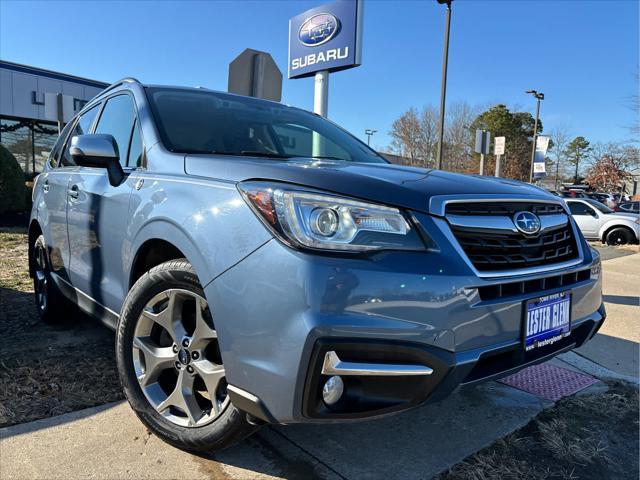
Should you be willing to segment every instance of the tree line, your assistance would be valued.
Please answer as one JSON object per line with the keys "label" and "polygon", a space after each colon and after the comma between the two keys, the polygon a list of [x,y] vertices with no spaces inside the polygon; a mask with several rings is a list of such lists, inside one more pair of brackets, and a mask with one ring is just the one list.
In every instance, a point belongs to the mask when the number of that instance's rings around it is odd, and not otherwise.
{"label": "tree line", "polygon": [[[443,169],[463,173],[479,173],[480,156],[474,152],[475,133],[478,128],[491,131],[493,153],[493,137],[506,136],[505,154],[502,158],[501,176],[523,181],[529,181],[534,124],[535,118],[528,112],[512,110],[502,103],[487,107],[470,105],[466,102],[457,102],[448,107],[443,146]],[[543,121],[538,120],[538,135],[548,135],[550,139],[546,160],[546,177],[543,184],[549,188],[559,188],[561,183],[586,181],[595,188],[603,190],[615,190],[631,179],[632,173],[640,169],[637,124],[628,128],[634,139],[628,142],[608,142],[592,143],[583,136],[572,136],[570,128],[563,126],[556,127],[547,134],[544,130]],[[435,168],[438,136],[438,111],[433,105],[426,105],[421,109],[411,108],[403,113],[393,122],[390,132],[391,142],[386,150],[390,153],[403,157],[408,165]],[[495,156],[487,155],[485,161],[485,174],[492,175],[495,168]]]}

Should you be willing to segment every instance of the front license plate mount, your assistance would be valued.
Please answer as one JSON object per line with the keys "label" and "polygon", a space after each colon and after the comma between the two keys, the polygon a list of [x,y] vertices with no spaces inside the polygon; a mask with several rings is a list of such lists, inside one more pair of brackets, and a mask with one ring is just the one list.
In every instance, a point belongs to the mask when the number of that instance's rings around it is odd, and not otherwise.
{"label": "front license plate mount", "polygon": [[524,310],[523,339],[523,346],[526,353],[538,348],[550,345],[571,334],[571,291],[565,291],[539,297],[525,301]]}

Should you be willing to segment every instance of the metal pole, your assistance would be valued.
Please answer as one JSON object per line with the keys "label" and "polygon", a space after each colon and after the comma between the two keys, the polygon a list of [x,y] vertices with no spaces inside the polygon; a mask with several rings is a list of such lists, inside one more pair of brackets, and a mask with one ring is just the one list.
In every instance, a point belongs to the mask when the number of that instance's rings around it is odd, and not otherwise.
{"label": "metal pole", "polygon": [[370,146],[371,133],[367,133],[367,145]]}
{"label": "metal pole", "polygon": [[533,183],[534,164],[536,147],[537,135],[537,130],[540,108],[540,102],[541,100],[538,95],[536,95],[537,103],[536,115],[534,125],[533,141],[531,157],[530,176],[529,183]]}
{"label": "metal pole", "polygon": [[314,112],[321,116],[326,118],[328,115],[328,98],[329,76],[329,72],[325,70],[326,71],[320,71],[315,74],[314,89]]}
{"label": "metal pole", "polygon": [[480,155],[480,168],[479,173],[480,175],[484,175],[484,171],[485,155],[486,154],[482,153]]}
{"label": "metal pole", "polygon": [[[325,70],[326,71],[320,71],[315,74],[314,85],[314,113],[326,118],[328,114],[328,98],[329,76],[329,72]],[[324,147],[322,139],[318,133],[314,131],[312,135],[312,155],[315,157],[320,157],[324,155]]]}
{"label": "metal pole", "polygon": [[439,138],[437,152],[437,169],[442,169],[443,144],[444,138],[445,108],[446,90],[449,44],[451,13],[451,0],[447,2],[446,18],[445,37],[444,42],[443,63],[441,87],[440,109],[439,128]]}
{"label": "metal pole", "polygon": [[495,177],[500,177],[501,163],[501,159],[502,155],[497,155],[496,158],[495,173]]}

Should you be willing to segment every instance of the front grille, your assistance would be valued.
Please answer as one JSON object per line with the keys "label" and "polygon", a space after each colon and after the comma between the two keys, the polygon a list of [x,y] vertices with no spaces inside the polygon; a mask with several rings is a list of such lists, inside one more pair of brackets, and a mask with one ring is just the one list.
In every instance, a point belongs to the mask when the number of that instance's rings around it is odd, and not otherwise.
{"label": "front grille", "polygon": [[562,287],[570,287],[590,279],[591,275],[590,269],[548,277],[537,279],[484,286],[478,288],[479,294],[482,301],[488,301],[502,299],[532,293],[539,295],[543,295],[548,291]]}
{"label": "front grille", "polygon": [[446,215],[460,215],[483,216],[507,216],[511,217],[516,213],[520,211],[529,211],[539,216],[555,214],[563,214],[565,212],[562,206],[557,204],[536,203],[524,202],[506,202],[502,203],[490,202],[478,202],[476,203],[455,203],[447,204],[446,209]]}
{"label": "front grille", "polygon": [[526,235],[520,232],[503,229],[490,230],[485,227],[474,227],[472,218],[480,216],[489,217],[503,216],[511,219],[517,211],[530,211],[542,218],[547,215],[566,215],[562,206],[555,204],[516,202],[497,203],[493,202],[472,202],[463,204],[454,203],[446,206],[447,215],[468,216],[470,221],[463,226],[451,225],[451,229],[457,240],[471,262],[478,271],[504,271],[556,264],[572,260],[578,257],[577,242],[571,225],[568,221],[563,225],[548,229],[535,235]]}

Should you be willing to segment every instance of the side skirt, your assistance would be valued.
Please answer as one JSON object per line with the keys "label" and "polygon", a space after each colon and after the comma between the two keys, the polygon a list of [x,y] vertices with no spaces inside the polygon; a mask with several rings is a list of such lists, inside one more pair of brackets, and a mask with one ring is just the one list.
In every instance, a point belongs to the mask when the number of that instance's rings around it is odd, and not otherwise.
{"label": "side skirt", "polygon": [[79,307],[85,313],[100,320],[103,324],[112,330],[116,330],[119,318],[117,313],[101,304],[88,295],[76,288],[56,274],[52,272],[51,275],[56,285],[59,289],[68,299]]}

